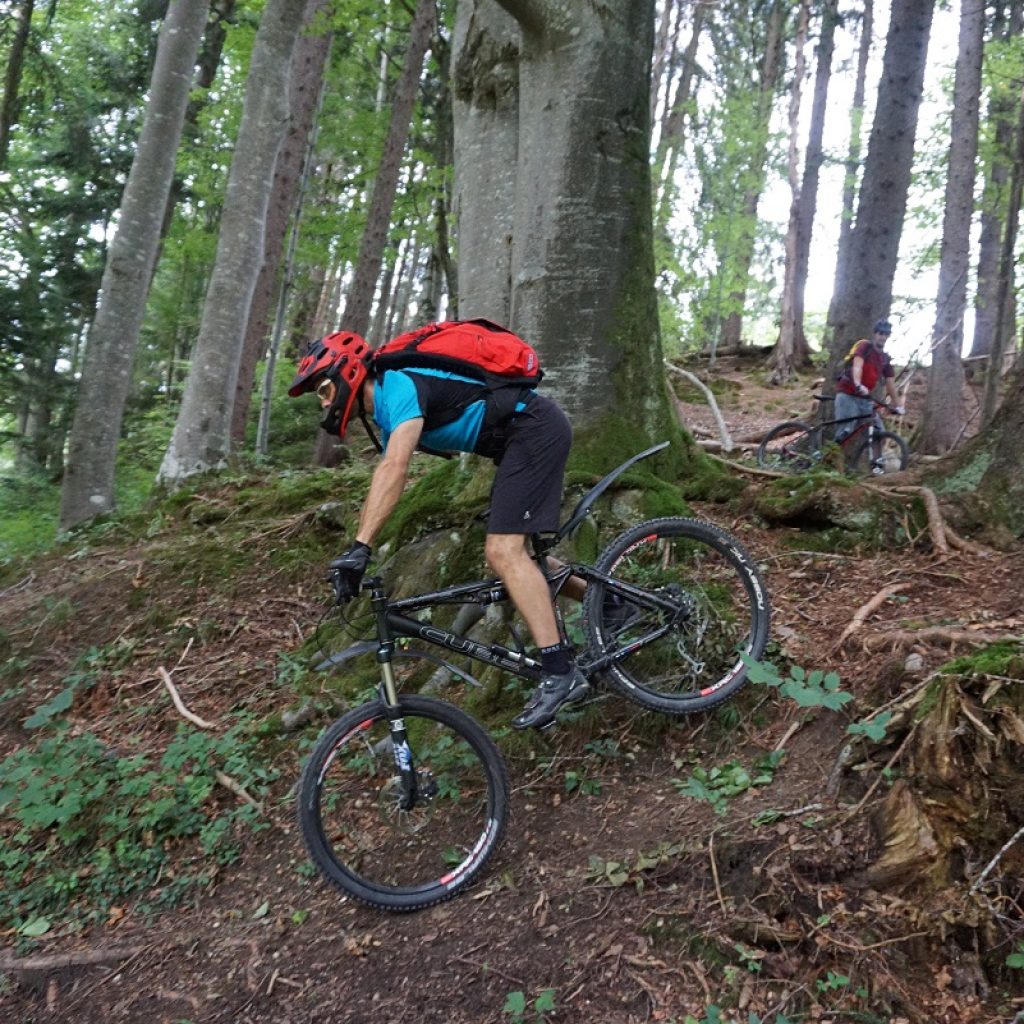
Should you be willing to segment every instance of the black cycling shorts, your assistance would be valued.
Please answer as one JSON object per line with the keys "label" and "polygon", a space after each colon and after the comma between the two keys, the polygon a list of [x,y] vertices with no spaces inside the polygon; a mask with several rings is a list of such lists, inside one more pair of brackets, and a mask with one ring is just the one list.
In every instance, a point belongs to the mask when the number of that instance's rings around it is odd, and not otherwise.
{"label": "black cycling shorts", "polygon": [[488,534],[527,534],[554,531],[559,527],[564,474],[572,440],[571,424],[561,407],[551,399],[534,393],[525,409],[517,413],[509,426],[505,449],[497,468],[491,495],[491,508],[487,529]]}

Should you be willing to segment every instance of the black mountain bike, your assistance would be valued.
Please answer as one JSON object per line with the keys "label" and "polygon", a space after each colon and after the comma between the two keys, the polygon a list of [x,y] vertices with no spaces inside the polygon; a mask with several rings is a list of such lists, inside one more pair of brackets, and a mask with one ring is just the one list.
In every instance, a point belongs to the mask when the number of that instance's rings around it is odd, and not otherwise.
{"label": "black mountain bike", "polygon": [[[893,432],[877,429],[873,416],[867,419],[856,417],[825,420],[818,424],[812,425],[799,421],[788,421],[777,425],[763,438],[757,451],[757,463],[762,468],[778,470],[793,474],[808,472],[823,463],[825,445],[832,437],[834,427],[842,423],[859,424],[839,443],[843,452],[846,472],[852,476],[882,475],[906,469],[909,455],[908,446],[903,438]],[[892,407],[875,401],[875,411],[892,411]],[[834,401],[832,396],[814,395],[815,400],[822,402]]]}
{"label": "black mountain bike", "polygon": [[[499,579],[473,582],[399,600],[389,600],[380,577],[364,580],[375,619],[376,640],[357,644],[329,658],[321,667],[343,670],[353,659],[374,651],[381,672],[377,699],[349,711],[327,729],[306,761],[300,784],[297,815],[306,846],[320,873],[346,893],[378,908],[408,912],[448,899],[474,879],[495,850],[505,825],[509,796],[507,774],[498,747],[478,723],[464,711],[436,697],[399,692],[407,667],[424,662],[473,684],[470,674],[431,652],[401,646],[407,637],[501,669],[535,685],[542,668],[514,635],[514,646],[485,642],[442,628],[418,614],[442,605],[492,605],[508,599]],[[769,629],[769,597],[752,558],[733,537],[710,523],[688,518],[662,518],[640,523],[615,538],[592,565],[558,563],[547,554],[577,528],[612,482],[631,466],[667,446],[667,441],[634,456],[591,488],[556,534],[532,537],[534,554],[556,598],[573,576],[586,582],[583,613],[587,644],[576,660],[588,679],[602,678],[617,692],[644,707],[676,716],[704,711],[732,697],[746,681],[745,655],[756,660],[764,651]],[[565,638],[567,628],[556,603],[560,631]]]}

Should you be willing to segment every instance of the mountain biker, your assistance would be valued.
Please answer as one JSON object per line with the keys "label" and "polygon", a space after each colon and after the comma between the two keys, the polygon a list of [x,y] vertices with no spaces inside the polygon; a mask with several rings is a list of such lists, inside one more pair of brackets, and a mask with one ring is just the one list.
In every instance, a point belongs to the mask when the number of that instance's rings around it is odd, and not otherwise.
{"label": "mountain biker", "polygon": [[589,684],[575,663],[572,646],[562,643],[546,579],[527,549],[527,535],[558,528],[564,472],[572,440],[571,426],[563,410],[552,400],[527,387],[514,396],[509,413],[492,426],[483,424],[488,403],[497,399],[478,382],[443,370],[410,367],[375,373],[369,345],[355,333],[337,333],[311,343],[288,390],[292,397],[315,391],[326,414],[320,427],[341,439],[358,404],[360,416],[371,415],[381,432],[382,457],[373,474],[353,544],[329,565],[338,602],[354,598],[370,561],[373,541],[397,504],[407,480],[412,455],[419,446],[435,451],[476,453],[496,461],[484,554],[529,628],[540,654],[542,679],[513,723],[516,729],[547,727],[561,706],[578,702],[589,693]]}
{"label": "mountain biker", "polygon": [[895,415],[903,416],[905,412],[895,382],[895,374],[890,357],[885,351],[885,345],[892,331],[891,323],[883,318],[875,322],[871,338],[859,340],[851,351],[845,367],[836,380],[835,413],[836,420],[848,420],[835,426],[835,441],[841,441],[857,428],[860,422],[873,417],[877,428],[882,428],[881,420],[875,410],[875,405],[871,395],[881,379]]}

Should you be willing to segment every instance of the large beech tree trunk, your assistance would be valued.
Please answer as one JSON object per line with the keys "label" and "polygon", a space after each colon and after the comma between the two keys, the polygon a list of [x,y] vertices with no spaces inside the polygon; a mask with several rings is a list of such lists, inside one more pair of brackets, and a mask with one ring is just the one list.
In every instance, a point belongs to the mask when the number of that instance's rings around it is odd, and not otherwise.
{"label": "large beech tree trunk", "polygon": [[158,474],[158,482],[172,485],[194,474],[223,466],[229,454],[231,417],[246,324],[263,254],[264,233],[275,163],[288,121],[288,82],[291,60],[306,0],[267,0],[254,43],[240,126],[228,178],[215,260],[185,391],[172,436]]}
{"label": "large beech tree trunk", "polygon": [[911,177],[919,109],[923,91],[923,80],[935,0],[893,0],[879,92],[850,247],[849,262],[836,286],[842,295],[836,302],[835,326],[829,380],[852,342],[869,335],[873,320],[888,314]]}
{"label": "large beech tree trunk", "polygon": [[61,497],[60,528],[67,529],[113,508],[115,462],[123,415],[131,381],[133,364],[158,246],[197,55],[209,8],[209,0],[173,0],[160,31],[145,120],[121,202],[116,236],[110,246],[101,286],[100,301],[88,340]]}
{"label": "large beech tree trunk", "polygon": [[[581,18],[579,5],[560,0],[499,0],[514,22],[499,17],[493,3],[477,0],[456,49],[454,82],[457,101],[456,161],[458,180],[460,315],[501,315],[500,292],[505,278],[510,325],[539,348],[548,375],[544,388],[564,406],[578,427],[620,411],[650,437],[664,436],[668,428],[654,287],[649,154],[649,80],[654,24],[653,0],[610,0]],[[501,161],[483,160],[479,184],[470,133],[457,117],[468,112],[502,148]],[[486,239],[479,232],[493,221],[495,207],[512,199],[511,232],[501,226]],[[480,280],[473,250],[495,249]],[[516,135],[511,135],[513,107],[511,72],[519,96]],[[510,189],[506,167],[515,155],[514,188]],[[511,246],[507,273],[503,248],[507,236]],[[507,207],[499,224],[509,224]]]}
{"label": "large beech tree trunk", "polygon": [[971,223],[973,217],[985,9],[977,0],[962,0],[961,7],[958,58],[956,66],[942,238],[936,320],[933,333],[932,356],[924,414],[917,446],[922,453],[945,453],[960,440],[967,418],[962,357],[970,250],[969,245]]}

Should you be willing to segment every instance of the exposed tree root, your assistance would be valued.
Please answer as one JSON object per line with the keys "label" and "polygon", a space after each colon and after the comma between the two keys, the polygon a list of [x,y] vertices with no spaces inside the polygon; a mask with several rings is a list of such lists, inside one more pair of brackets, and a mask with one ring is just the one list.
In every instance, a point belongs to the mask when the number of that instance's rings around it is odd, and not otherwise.
{"label": "exposed tree root", "polygon": [[0,972],[16,974],[41,973],[78,967],[113,963],[130,958],[138,954],[144,947],[133,946],[131,947],[113,947],[105,949],[86,949],[64,953],[26,957],[0,957]]}
{"label": "exposed tree root", "polygon": [[911,583],[897,583],[885,587],[857,610],[851,621],[843,631],[833,647],[833,652],[839,650],[848,638],[862,626],[871,613],[878,609],[888,598],[911,587]]}
{"label": "exposed tree root", "polygon": [[920,643],[939,643],[949,645],[963,644],[973,646],[985,645],[1008,640],[1021,640],[1016,636],[951,627],[928,627],[918,630],[899,630],[877,634],[863,639],[864,650],[871,651],[887,648],[893,651],[905,649]]}

